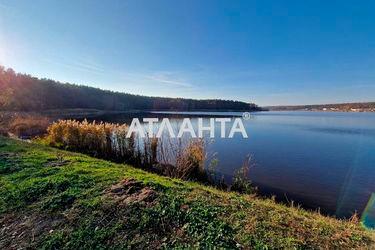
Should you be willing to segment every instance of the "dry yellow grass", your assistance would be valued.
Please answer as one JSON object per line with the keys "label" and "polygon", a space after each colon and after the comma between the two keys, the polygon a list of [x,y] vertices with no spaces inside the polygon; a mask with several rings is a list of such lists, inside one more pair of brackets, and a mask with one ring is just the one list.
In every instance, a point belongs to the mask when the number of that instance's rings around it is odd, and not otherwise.
{"label": "dry yellow grass", "polygon": [[204,141],[200,139],[174,140],[169,140],[165,138],[146,137],[142,139],[133,134],[130,138],[126,137],[129,128],[126,124],[100,123],[94,122],[70,120],[59,120],[51,125],[47,130],[48,133],[46,139],[49,145],[70,150],[88,154],[93,156],[111,160],[118,162],[126,162],[142,168],[149,169],[174,178],[201,180],[205,179],[205,173],[204,164],[206,156]]}

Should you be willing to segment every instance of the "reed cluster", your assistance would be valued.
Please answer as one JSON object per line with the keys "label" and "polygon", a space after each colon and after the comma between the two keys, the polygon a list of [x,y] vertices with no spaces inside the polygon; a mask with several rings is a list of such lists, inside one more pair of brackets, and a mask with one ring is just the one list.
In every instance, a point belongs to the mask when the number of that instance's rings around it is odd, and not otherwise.
{"label": "reed cluster", "polygon": [[[162,136],[161,138],[151,137],[142,138],[133,133],[129,138],[127,135],[129,128],[126,124],[121,125],[112,123],[80,121],[72,120],[59,120],[48,127],[46,140],[49,145],[69,150],[87,154],[100,158],[123,163],[128,163],[140,168],[163,175],[184,180],[191,180],[198,181],[217,186],[217,187],[243,193],[252,193],[255,191],[252,186],[249,176],[249,170],[251,166],[251,160],[250,156],[247,157],[242,167],[235,171],[232,182],[228,186],[223,177],[216,176],[217,158],[210,161],[206,149],[206,140],[199,138],[171,138],[167,136]],[[206,169],[205,163],[209,163]]]}
{"label": "reed cluster", "polygon": [[126,133],[128,129],[128,125],[122,125],[102,122],[98,123],[94,122],[70,120],[60,120],[53,123],[47,130],[47,141],[53,146],[87,154],[97,157],[112,160],[118,162],[132,162],[135,156],[134,137],[126,138]]}
{"label": "reed cluster", "polygon": [[257,189],[253,186],[251,181],[250,178],[250,168],[253,167],[252,159],[250,155],[247,155],[245,159],[241,168],[235,170],[233,175],[232,182],[230,188],[231,191],[235,191],[237,192],[250,194],[255,193]]}
{"label": "reed cluster", "polygon": [[151,137],[141,138],[134,134],[127,139],[128,127],[129,126],[102,122],[98,123],[94,122],[70,120],[59,120],[51,125],[47,130],[47,141],[49,145],[69,150],[83,153],[117,162],[123,162],[171,177],[187,180],[205,180],[206,173],[204,168],[205,158],[206,157],[204,141],[201,139],[170,139],[165,137],[159,138]]}
{"label": "reed cluster", "polygon": [[205,164],[207,156],[205,141],[202,139],[191,139],[185,138],[171,139],[163,136],[159,141],[159,145],[157,149],[158,164],[156,166],[161,170],[162,174],[175,178],[179,178],[185,180],[190,179],[208,182],[208,176],[205,168]]}

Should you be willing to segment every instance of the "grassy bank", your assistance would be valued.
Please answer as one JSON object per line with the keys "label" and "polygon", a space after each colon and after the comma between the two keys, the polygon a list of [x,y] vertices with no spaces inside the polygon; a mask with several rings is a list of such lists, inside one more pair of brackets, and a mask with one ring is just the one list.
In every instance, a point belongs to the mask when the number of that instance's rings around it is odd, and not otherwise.
{"label": "grassy bank", "polygon": [[116,164],[82,155],[0,137],[0,249],[25,247],[53,249],[60,248],[74,249],[83,248],[124,248],[197,247],[206,248],[210,247],[272,249],[277,248],[341,248],[370,248],[374,242],[374,236],[354,222],[341,221],[293,207],[289,207],[275,203],[271,200],[221,191],[195,183],[182,181],[151,174],[127,165]]}

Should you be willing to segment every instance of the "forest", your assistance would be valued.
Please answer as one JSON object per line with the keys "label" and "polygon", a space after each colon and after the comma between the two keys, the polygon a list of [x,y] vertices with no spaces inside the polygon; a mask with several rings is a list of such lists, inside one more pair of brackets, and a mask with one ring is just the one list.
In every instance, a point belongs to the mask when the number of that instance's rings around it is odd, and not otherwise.
{"label": "forest", "polygon": [[152,97],[116,92],[85,86],[67,83],[63,83],[49,79],[42,79],[26,74],[16,73],[13,69],[0,66],[0,110],[13,111],[39,111],[55,109],[92,109],[113,111],[144,110],[162,110],[185,111],[210,110],[215,111],[256,111],[261,110],[256,104],[237,101],[212,99],[200,100],[178,98]]}

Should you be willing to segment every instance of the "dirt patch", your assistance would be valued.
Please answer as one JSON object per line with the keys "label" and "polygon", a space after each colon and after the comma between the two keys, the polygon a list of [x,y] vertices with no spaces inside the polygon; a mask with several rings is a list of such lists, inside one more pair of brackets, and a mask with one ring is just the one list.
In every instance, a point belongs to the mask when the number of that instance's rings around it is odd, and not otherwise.
{"label": "dirt patch", "polygon": [[112,186],[105,191],[105,195],[106,195],[114,199],[121,205],[127,205],[131,203],[142,203],[148,205],[152,205],[157,196],[157,192],[151,188],[144,185],[144,184],[133,179],[125,179],[120,182]]}
{"label": "dirt patch", "polygon": [[61,167],[66,165],[70,163],[70,161],[68,160],[64,160],[63,157],[64,156],[58,155],[57,158],[53,159],[49,159],[44,165],[46,167]]}
{"label": "dirt patch", "polygon": [[54,231],[52,230],[65,221],[63,218],[53,218],[34,214],[19,216],[14,215],[16,214],[6,214],[0,217],[0,249],[26,249],[35,246],[38,238]]}
{"label": "dirt patch", "polygon": [[3,152],[1,153],[0,154],[0,158],[11,158],[16,156],[18,154],[11,152]]}
{"label": "dirt patch", "polygon": [[66,165],[71,162],[67,160],[59,161],[61,160],[57,160],[55,161],[50,161],[44,164],[45,167],[61,167]]}

